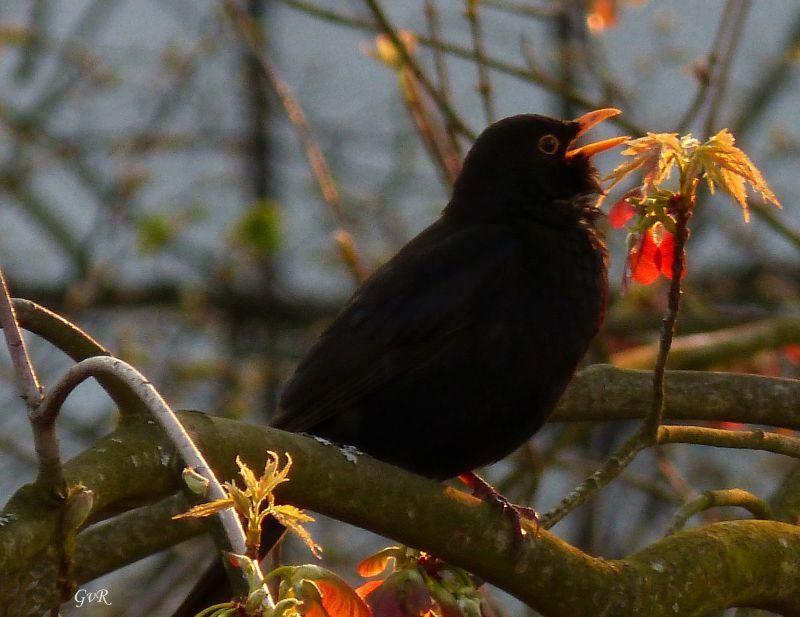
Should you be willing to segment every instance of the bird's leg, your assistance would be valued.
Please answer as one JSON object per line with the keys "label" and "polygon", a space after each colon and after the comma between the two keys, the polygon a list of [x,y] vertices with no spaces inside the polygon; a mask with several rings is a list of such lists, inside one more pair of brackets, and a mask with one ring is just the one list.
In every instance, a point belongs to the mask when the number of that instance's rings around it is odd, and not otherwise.
{"label": "bird's leg", "polygon": [[511,520],[517,540],[521,543],[529,533],[523,525],[524,521],[532,523],[534,528],[534,535],[538,534],[540,525],[538,513],[532,508],[513,504],[493,487],[474,472],[466,472],[458,476],[459,480],[472,490],[473,494],[486,502],[499,505]]}

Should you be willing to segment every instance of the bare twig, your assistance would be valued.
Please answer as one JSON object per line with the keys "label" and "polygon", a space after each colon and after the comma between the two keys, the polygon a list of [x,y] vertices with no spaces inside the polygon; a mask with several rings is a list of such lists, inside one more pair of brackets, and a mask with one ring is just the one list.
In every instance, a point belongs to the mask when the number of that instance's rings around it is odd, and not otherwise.
{"label": "bare twig", "polygon": [[663,449],[656,447],[653,451],[659,471],[662,476],[676,494],[686,501],[693,499],[697,496],[697,492],[688,482],[665,453]]}
{"label": "bare twig", "polygon": [[[341,206],[341,198],[338,188],[326,159],[314,136],[301,105],[289,86],[265,52],[256,26],[248,14],[233,0],[224,0],[224,5],[237,31],[252,53],[263,71],[268,82],[281,102],[304,147],[310,166],[319,186],[323,198],[330,210],[337,228],[336,232],[343,231],[347,233]],[[367,277],[368,271],[353,243],[352,247],[353,251],[352,255],[342,255],[343,259],[350,269],[355,279],[360,281]]]}
{"label": "bare twig", "polygon": [[508,13],[538,19],[549,19],[555,17],[559,10],[550,5],[533,5],[528,2],[521,2],[518,0],[480,0],[487,6]]}
{"label": "bare twig", "polygon": [[[434,45],[432,49],[439,91],[447,101],[451,101],[451,94],[449,74],[445,55],[440,47]],[[441,41],[439,14],[434,0],[426,0],[425,7],[425,13],[428,26],[430,40],[437,43]],[[450,118],[445,118],[446,131],[450,141],[451,147],[459,166],[461,157],[461,145],[458,138],[457,131]]]}
{"label": "bare twig", "polygon": [[427,75],[411,55],[383,10],[377,0],[365,0],[366,5],[370,10],[380,30],[387,35],[400,56],[404,65],[408,66],[424,89],[434,100],[447,120],[462,134],[470,140],[474,140],[477,136],[466,124],[450,103],[431,82]]}
{"label": "bare twig", "polygon": [[668,305],[666,313],[662,321],[662,328],[658,353],[653,374],[653,402],[651,412],[645,420],[643,428],[647,437],[651,440],[655,438],[656,433],[662,421],[665,405],[664,377],[667,359],[671,348],[680,304],[681,290],[681,278],[685,268],[685,247],[688,237],[688,221],[692,214],[693,202],[690,196],[681,194],[676,201],[675,216],[675,236],[674,256],[672,267],[672,276],[668,296]]}
{"label": "bare twig", "polygon": [[465,0],[465,14],[469,23],[478,76],[477,89],[480,95],[487,125],[493,123],[496,117],[489,72],[486,62],[479,5],[480,0]]}
{"label": "bare twig", "polygon": [[43,399],[43,389],[38,380],[20,331],[13,304],[8,291],[2,271],[0,271],[0,321],[18,381],[22,397],[25,402],[33,431],[34,444],[38,463],[38,479],[44,486],[53,491],[55,495],[62,498],[66,496],[66,488],[61,467],[60,449],[54,426],[42,426],[36,421],[37,413]]}
{"label": "bare twig", "polygon": [[688,130],[705,102],[716,66],[722,52],[721,44],[728,27],[732,4],[728,1],[724,8],[718,24],[716,32],[704,65],[695,67],[695,76],[698,81],[698,85],[693,99],[676,125],[676,132],[682,134]]}
{"label": "bare twig", "polygon": [[751,130],[759,125],[765,114],[770,108],[770,104],[785,90],[794,74],[796,63],[794,51],[800,41],[800,10],[796,10],[786,37],[777,48],[777,53],[773,62],[760,73],[761,77],[751,86],[749,96],[742,101],[737,115],[730,125],[733,133],[740,139]]}
{"label": "bare twig", "polygon": [[682,529],[690,517],[696,514],[715,507],[727,507],[732,506],[744,508],[751,512],[756,519],[763,520],[772,519],[771,509],[765,501],[749,492],[742,489],[708,490],[683,506],[675,513],[672,522],[665,535],[670,535]]}
{"label": "bare twig", "polygon": [[706,120],[703,134],[707,139],[715,129],[720,108],[725,99],[729,74],[738,44],[742,37],[742,32],[751,4],[751,0],[729,0],[728,6],[732,6],[731,11],[734,15],[727,39],[727,43],[725,51],[721,53],[721,58],[711,79],[711,85],[714,89],[709,102],[709,111]]}
{"label": "bare twig", "polygon": [[[583,110],[593,110],[603,105],[576,91],[570,90],[566,91],[560,80],[549,76],[542,71],[534,71],[526,66],[520,66],[504,60],[486,55],[486,66],[497,72],[505,74],[529,83],[535,84],[553,92],[560,93],[577,107]],[[319,6],[305,0],[281,0],[285,5],[331,23],[367,32],[384,31],[370,21]],[[435,49],[439,49],[445,53],[471,61],[476,61],[473,48],[435,39],[415,32],[415,38],[419,44]],[[609,120],[633,135],[641,135],[646,132],[643,128],[631,121],[623,114]]]}
{"label": "bare twig", "polygon": [[460,170],[461,162],[451,146],[451,140],[439,124],[433,121],[430,114],[423,101],[416,77],[409,69],[402,67],[398,74],[403,100],[412,118],[429,155],[439,171],[444,184],[449,188],[453,186]]}
{"label": "bare twig", "polygon": [[0,268],[0,326],[3,330],[7,347],[14,367],[20,390],[21,396],[30,414],[38,407],[41,402],[43,394],[43,389],[39,382],[20,331],[11,299],[3,273]]}

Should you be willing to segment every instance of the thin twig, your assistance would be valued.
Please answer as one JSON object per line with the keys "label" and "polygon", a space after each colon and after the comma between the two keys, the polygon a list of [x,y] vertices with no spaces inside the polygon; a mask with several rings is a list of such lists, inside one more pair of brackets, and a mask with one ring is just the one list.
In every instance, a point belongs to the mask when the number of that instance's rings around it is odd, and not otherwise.
{"label": "thin twig", "polygon": [[767,502],[744,489],[736,489],[714,490],[706,491],[698,497],[682,506],[674,515],[672,522],[665,535],[670,535],[682,529],[690,517],[696,514],[715,507],[727,507],[732,506],[744,508],[751,512],[756,520],[772,520],[772,512]]}
{"label": "thin twig", "polygon": [[538,19],[551,19],[557,15],[558,10],[550,6],[540,6],[532,5],[528,2],[521,2],[517,0],[480,0],[487,6],[508,13]]}
{"label": "thin twig", "polygon": [[676,132],[683,134],[690,127],[706,100],[717,63],[722,53],[722,41],[727,30],[732,4],[729,0],[725,6],[719,21],[715,35],[706,59],[705,66],[696,68],[695,72],[698,85],[694,97],[676,126]]}
{"label": "thin twig", "polygon": [[676,494],[680,496],[684,501],[688,501],[697,497],[697,492],[689,483],[676,467],[666,454],[662,448],[654,447],[653,451],[658,469],[661,475]]}
{"label": "thin twig", "polygon": [[733,22],[727,40],[727,45],[715,72],[711,77],[711,86],[715,87],[709,102],[709,110],[704,127],[703,135],[706,139],[715,131],[720,108],[725,99],[730,70],[735,53],[742,36],[742,32],[751,4],[751,0],[729,0],[729,4],[735,3],[735,8],[730,10],[734,13]]}
{"label": "thin twig", "polygon": [[667,360],[672,344],[678,312],[680,307],[681,287],[681,278],[685,268],[685,247],[688,237],[688,222],[692,212],[693,203],[688,195],[679,195],[675,202],[675,212],[674,257],[672,265],[672,276],[668,296],[668,305],[666,313],[662,321],[662,328],[658,352],[653,374],[653,402],[651,412],[645,420],[643,428],[647,437],[653,440],[662,421],[665,405],[665,399],[664,378]]}
{"label": "thin twig", "polygon": [[[321,148],[315,138],[300,103],[285,80],[265,52],[256,26],[248,14],[241,9],[234,0],[224,0],[224,5],[232,22],[240,36],[247,45],[262,69],[268,82],[281,102],[289,119],[304,147],[310,166],[319,186],[323,199],[328,206],[337,227],[336,234],[343,232],[352,239],[352,235],[347,231],[342,211],[341,198],[337,185]],[[368,274],[368,270],[352,242],[352,253],[342,257],[357,282],[364,280]]]}
{"label": "thin twig", "polygon": [[30,414],[38,407],[41,402],[43,394],[43,389],[39,382],[28,353],[27,348],[21,334],[9,292],[2,270],[0,268],[0,327],[2,327],[6,343],[12,362],[22,398]]}
{"label": "thin twig", "polygon": [[780,92],[785,91],[795,73],[796,61],[795,51],[800,43],[800,10],[796,10],[786,37],[777,49],[776,57],[772,63],[760,72],[760,77],[757,82],[753,83],[748,97],[742,101],[737,115],[730,125],[732,131],[740,140],[747,133],[759,124]]}
{"label": "thin twig", "polygon": [[399,36],[397,30],[391,23],[377,0],[365,0],[365,4],[370,10],[381,31],[388,36],[394,47],[398,52],[404,64],[410,68],[414,75],[427,92],[435,101],[443,114],[461,134],[471,140],[476,139],[476,134],[466,125],[465,121],[461,118],[447,99],[443,97],[417,62],[411,55]]}
{"label": "thin twig", "polygon": [[60,498],[66,497],[66,488],[61,465],[60,449],[54,426],[41,426],[35,419],[42,402],[44,391],[38,380],[20,331],[14,308],[14,304],[10,297],[4,276],[0,270],[0,321],[19,385],[22,398],[25,402],[32,429],[38,464],[38,481]]}
{"label": "thin twig", "polygon": [[573,510],[588,500],[591,496],[617,478],[636,456],[641,451],[647,447],[647,443],[642,437],[642,431],[639,430],[626,440],[605,462],[602,467],[588,477],[554,507],[541,516],[540,524],[543,529],[548,529],[557,523]]}
{"label": "thin twig", "polygon": [[[451,90],[449,74],[445,55],[440,47],[434,45],[432,49],[439,91],[447,101],[451,101]],[[441,41],[439,13],[434,0],[425,0],[425,12],[430,40],[437,43]],[[462,152],[456,129],[450,118],[445,118],[446,131],[450,141],[451,147],[459,164]]]}
{"label": "thin twig", "polygon": [[558,69],[559,78],[562,88],[558,95],[559,112],[562,118],[569,118],[573,116],[573,104],[565,94],[573,89],[575,70],[575,64],[574,51],[572,43],[573,35],[573,28],[571,14],[573,2],[558,2],[559,8],[557,17],[553,22],[556,38]]}
{"label": "thin twig", "polygon": [[[526,82],[535,84],[553,92],[560,93],[577,107],[583,110],[593,110],[604,105],[578,92],[570,90],[566,91],[558,79],[550,77],[542,71],[534,71],[526,66],[520,66],[504,60],[486,55],[486,65],[494,71],[508,75]],[[367,32],[383,31],[370,21],[322,7],[305,0],[280,0],[287,6],[331,23]],[[442,51],[448,54],[474,62],[476,60],[473,48],[439,40],[435,40],[419,33],[414,33],[416,41],[421,45]],[[610,121],[633,135],[642,135],[646,132],[644,128],[631,121],[624,114],[611,119]]]}
{"label": "thin twig", "polygon": [[465,14],[469,23],[478,77],[477,89],[480,95],[487,125],[493,123],[496,117],[489,72],[486,63],[485,51],[483,41],[482,25],[479,10],[479,0],[465,0]]}
{"label": "thin twig", "polygon": [[453,186],[460,170],[460,160],[451,147],[451,140],[446,135],[446,131],[438,124],[434,122],[423,101],[416,77],[408,68],[402,67],[398,74],[398,78],[404,102],[430,157],[439,171],[444,184],[449,188]]}

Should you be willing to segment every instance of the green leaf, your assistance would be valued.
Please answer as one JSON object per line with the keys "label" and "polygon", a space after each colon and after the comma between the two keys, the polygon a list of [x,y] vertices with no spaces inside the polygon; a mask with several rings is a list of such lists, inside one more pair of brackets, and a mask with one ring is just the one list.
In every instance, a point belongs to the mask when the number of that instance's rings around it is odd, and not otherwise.
{"label": "green leaf", "polygon": [[176,223],[162,213],[141,216],[137,222],[137,227],[138,243],[141,251],[145,253],[155,253],[160,251],[174,239],[177,230]]}
{"label": "green leaf", "polygon": [[245,214],[236,224],[234,231],[234,239],[245,247],[262,254],[272,254],[281,246],[282,235],[280,210],[277,203],[272,200],[261,200],[252,204]]}

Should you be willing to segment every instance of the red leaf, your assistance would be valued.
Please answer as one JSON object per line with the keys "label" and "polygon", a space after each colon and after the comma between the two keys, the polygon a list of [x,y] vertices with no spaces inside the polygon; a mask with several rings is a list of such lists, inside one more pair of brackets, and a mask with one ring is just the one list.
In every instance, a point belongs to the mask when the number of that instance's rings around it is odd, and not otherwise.
{"label": "red leaf", "polygon": [[329,617],[371,617],[371,612],[359,595],[342,581],[337,581],[324,578],[319,578],[312,582],[318,588],[322,596],[322,607]]}
{"label": "red leaf", "polygon": [[382,580],[373,580],[365,583],[359,587],[355,589],[356,593],[364,600],[376,589],[381,586],[385,582]]}
{"label": "red leaf", "polygon": [[611,225],[615,228],[622,228],[634,215],[636,211],[636,207],[625,199],[623,199],[616,202],[609,211],[608,217]]}
{"label": "red leaf", "polygon": [[640,245],[631,250],[628,260],[630,265],[630,269],[633,280],[646,285],[650,284],[658,278],[660,269],[655,260],[661,257],[649,229],[644,235],[643,239]]}
{"label": "red leaf", "polygon": [[783,347],[783,351],[787,358],[792,362],[796,364],[800,364],[800,344],[788,344]]}
{"label": "red leaf", "polygon": [[[674,247],[675,243],[673,234],[665,229],[662,232],[662,240],[658,247],[661,257],[660,272],[669,279],[672,279],[674,258]],[[681,279],[685,278],[687,271],[685,260],[684,261],[681,275]]]}

